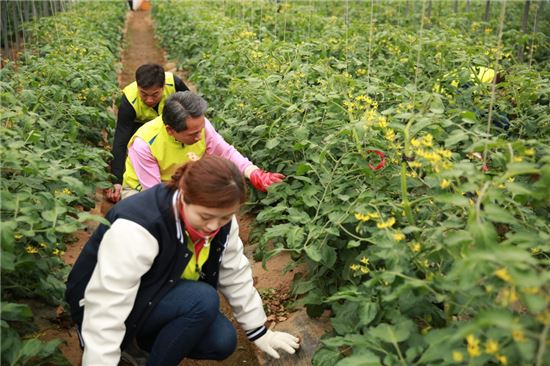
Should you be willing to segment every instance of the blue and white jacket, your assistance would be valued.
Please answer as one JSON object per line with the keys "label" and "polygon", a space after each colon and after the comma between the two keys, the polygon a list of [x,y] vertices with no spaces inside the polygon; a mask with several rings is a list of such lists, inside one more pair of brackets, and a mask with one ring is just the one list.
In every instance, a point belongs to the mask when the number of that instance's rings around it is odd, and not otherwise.
{"label": "blue and white jacket", "polygon": [[[118,365],[122,349],[133,339],[151,310],[177,282],[193,254],[188,249],[181,221],[174,204],[178,193],[169,189],[162,183],[152,188],[119,202],[105,216],[112,226],[100,225],[84,247],[67,280],[66,299],[70,306],[72,317],[79,326],[85,346],[82,362],[83,366],[102,365]],[[212,240],[209,257],[202,268],[201,280],[219,289],[228,301],[239,324],[249,334],[249,339],[254,340],[265,334],[266,317],[259,294],[254,287],[250,264],[243,252],[243,245],[238,235],[238,225],[234,216]]]}

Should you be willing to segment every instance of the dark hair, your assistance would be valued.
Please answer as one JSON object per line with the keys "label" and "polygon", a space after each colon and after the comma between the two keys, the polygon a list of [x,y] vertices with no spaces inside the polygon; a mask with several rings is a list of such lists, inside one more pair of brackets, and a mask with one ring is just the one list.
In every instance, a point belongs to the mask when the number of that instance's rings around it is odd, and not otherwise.
{"label": "dark hair", "polygon": [[167,185],[173,190],[180,189],[184,195],[184,201],[189,204],[193,204],[211,208],[226,208],[231,207],[237,203],[242,204],[246,199],[246,185],[242,174],[234,163],[224,158],[206,155],[196,161],[191,161],[178,168]]}
{"label": "dark hair", "polygon": [[203,116],[208,108],[207,102],[200,96],[190,91],[180,91],[169,96],[166,101],[162,114],[162,118],[165,124],[170,126],[177,132],[181,132],[187,128],[186,122],[186,118],[190,116],[195,117]]}
{"label": "dark hair", "polygon": [[153,64],[151,63],[142,65],[137,69],[135,73],[135,77],[138,87],[146,89],[154,87],[163,87],[165,83],[165,72],[162,66],[158,64]]}

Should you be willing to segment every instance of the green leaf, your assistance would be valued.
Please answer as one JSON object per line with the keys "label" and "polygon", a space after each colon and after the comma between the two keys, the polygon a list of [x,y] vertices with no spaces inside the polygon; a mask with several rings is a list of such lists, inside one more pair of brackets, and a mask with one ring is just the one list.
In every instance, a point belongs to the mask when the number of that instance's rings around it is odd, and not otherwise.
{"label": "green leaf", "polygon": [[322,258],[322,256],[321,252],[318,247],[313,244],[315,243],[310,244],[304,248],[304,250],[309,258],[315,262],[321,262]]}
{"label": "green leaf", "polygon": [[433,98],[432,102],[430,106],[430,111],[436,114],[440,114],[444,113],[445,110],[444,105],[441,99],[438,95],[434,94],[433,93]]}
{"label": "green leaf", "polygon": [[14,270],[15,268],[15,263],[16,257],[13,253],[2,250],[1,253],[1,268],[3,272],[10,272]]}
{"label": "green leaf", "polygon": [[471,234],[467,231],[463,230],[459,230],[449,233],[447,236],[444,240],[445,245],[454,246],[459,245],[464,243],[471,242],[472,238]]}
{"label": "green leaf", "polygon": [[434,124],[433,120],[429,118],[422,118],[412,125],[410,135],[412,137],[416,135],[422,130],[426,127],[431,126]]}
{"label": "green leaf", "polygon": [[13,303],[1,302],[1,319],[11,321],[23,321],[32,319],[33,314],[29,306],[25,304],[21,304]]}
{"label": "green leaf", "polygon": [[476,245],[484,248],[496,245],[497,241],[497,233],[492,223],[487,221],[479,222],[475,221],[469,225],[468,229],[472,236]]}
{"label": "green leaf", "polygon": [[274,138],[267,140],[266,147],[269,151],[270,150],[274,148],[279,145],[279,139],[275,138]]}
{"label": "green leaf", "polygon": [[338,349],[334,350],[325,348],[323,348],[315,352],[312,360],[312,364],[318,366],[334,366],[341,357],[341,353]]}
{"label": "green leaf", "polygon": [[450,204],[463,207],[467,207],[469,206],[469,202],[468,198],[457,194],[447,193],[443,193],[445,194],[439,194],[434,196],[434,200],[437,202],[443,203]]}
{"label": "green leaf", "polygon": [[91,213],[83,211],[78,214],[78,222],[82,223],[87,221],[91,221],[98,222],[105,225],[109,226],[111,225],[109,221],[105,218],[103,216],[91,214]]}
{"label": "green leaf", "polygon": [[377,303],[367,302],[362,302],[359,307],[359,313],[360,323],[362,326],[370,324],[374,319],[379,311],[379,307]]}
{"label": "green leaf", "polygon": [[536,174],[540,173],[540,172],[536,165],[531,163],[521,162],[519,163],[511,163],[507,164],[507,174],[516,176],[514,175],[532,174]]}
{"label": "green leaf", "polygon": [[56,214],[55,210],[49,210],[45,211],[42,211],[41,215],[43,219],[49,222],[55,222],[57,218],[57,214]]}
{"label": "green leaf", "polygon": [[80,228],[77,224],[73,223],[63,223],[65,224],[58,225],[55,227],[55,231],[57,232],[66,233],[72,233],[76,231]]}
{"label": "green leaf", "polygon": [[303,244],[305,236],[304,230],[302,227],[298,226],[294,226],[289,230],[288,230],[286,235],[287,239],[287,243],[289,248],[300,248]]}
{"label": "green leaf", "polygon": [[518,223],[517,219],[507,211],[499,206],[491,204],[484,205],[483,215],[488,219],[494,222],[498,222],[503,223],[514,225]]}
{"label": "green leaf", "polygon": [[19,353],[19,357],[25,359],[29,359],[39,354],[42,348],[42,342],[37,339],[31,339],[24,342],[22,347],[21,348]]}
{"label": "green leaf", "polygon": [[410,334],[411,326],[412,321],[408,320],[396,325],[392,325],[384,323],[378,325],[377,327],[369,329],[369,334],[385,342],[395,344],[404,341],[409,338]]}
{"label": "green leaf", "polygon": [[295,175],[301,176],[303,175],[312,169],[311,164],[301,163],[297,166]]}
{"label": "green leaf", "polygon": [[506,185],[506,189],[511,193],[515,195],[526,195],[530,196],[534,195],[534,192],[530,189],[525,186],[525,185],[518,183],[513,182],[511,183],[507,183]]}
{"label": "green leaf", "polygon": [[449,148],[457,144],[462,141],[468,140],[469,138],[467,134],[464,131],[460,130],[453,130],[455,131],[451,132],[445,141],[445,147]]}
{"label": "green leaf", "polygon": [[359,347],[353,347],[354,351],[353,355],[345,358],[336,363],[336,366],[378,366],[382,365],[380,358],[372,352],[368,350],[363,349]]}

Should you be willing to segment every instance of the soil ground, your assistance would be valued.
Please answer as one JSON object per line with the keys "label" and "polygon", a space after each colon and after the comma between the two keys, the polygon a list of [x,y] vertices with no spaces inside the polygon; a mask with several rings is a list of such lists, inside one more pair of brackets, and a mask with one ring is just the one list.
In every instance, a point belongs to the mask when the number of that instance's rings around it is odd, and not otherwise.
{"label": "soil ground", "polygon": [[[185,70],[175,70],[174,63],[167,62],[164,51],[158,46],[158,42],[153,38],[153,26],[149,11],[128,11],[125,29],[125,46],[122,53],[121,70],[118,76],[119,85],[123,87],[134,80],[134,75],[136,68],[145,63],[158,63],[164,65],[166,70],[174,72],[182,77],[191,90],[197,90],[185,80]],[[261,263],[253,263],[253,272],[256,285],[263,297],[268,319],[272,326],[279,322],[285,321],[290,316],[283,304],[289,299],[289,288],[294,272],[283,273],[283,269],[290,260],[288,256],[281,255],[276,257],[269,261],[268,266],[269,270],[262,268]],[[66,343],[60,347],[62,351],[71,364],[75,366],[80,364],[82,354],[76,334],[70,323],[68,315],[62,308],[53,309],[33,303],[33,311],[35,315],[36,322],[40,329],[41,339],[46,340],[57,338],[63,339]],[[237,349],[233,355],[222,362],[186,360],[181,364],[197,366],[230,365],[228,366],[247,365],[253,366],[259,365],[263,356],[247,339],[231,314],[231,310],[226,302],[222,300],[222,310],[232,321],[238,331],[238,342]],[[72,265],[95,228],[95,224],[90,224],[86,230],[75,233],[75,242],[69,245],[64,257],[66,264]],[[247,255],[251,258],[253,249],[247,246],[249,229],[253,220],[252,216],[241,216],[239,219],[241,231],[241,235]],[[92,213],[99,215],[104,215],[112,205],[104,199],[103,192],[99,191],[96,194],[96,206]]]}

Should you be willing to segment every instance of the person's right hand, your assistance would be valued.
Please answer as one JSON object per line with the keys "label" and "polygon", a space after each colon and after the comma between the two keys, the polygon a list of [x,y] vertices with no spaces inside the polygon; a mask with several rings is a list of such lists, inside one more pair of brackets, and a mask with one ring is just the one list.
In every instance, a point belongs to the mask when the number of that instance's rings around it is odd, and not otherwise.
{"label": "person's right hand", "polygon": [[267,330],[267,332],[262,336],[254,341],[257,347],[272,357],[276,359],[281,358],[277,350],[283,350],[290,354],[294,354],[300,346],[300,339],[288,333],[276,331]]}
{"label": "person's right hand", "polygon": [[107,189],[105,192],[106,197],[109,201],[114,203],[118,202],[121,198],[121,191],[122,187],[121,184],[114,184],[112,188]]}

